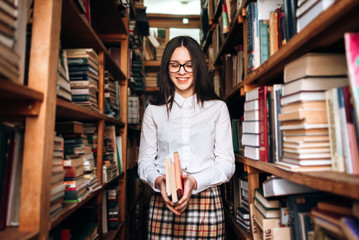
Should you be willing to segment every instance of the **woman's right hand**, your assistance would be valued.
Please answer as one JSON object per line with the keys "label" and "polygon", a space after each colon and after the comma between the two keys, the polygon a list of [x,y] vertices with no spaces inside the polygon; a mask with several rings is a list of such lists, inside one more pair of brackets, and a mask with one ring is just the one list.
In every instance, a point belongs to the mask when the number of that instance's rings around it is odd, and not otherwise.
{"label": "woman's right hand", "polygon": [[168,209],[174,213],[174,214],[179,215],[180,215],[180,212],[176,210],[175,209],[175,204],[168,198],[166,190],[166,179],[165,174],[164,176],[160,176],[155,179],[155,187],[160,190],[161,194],[166,205]]}

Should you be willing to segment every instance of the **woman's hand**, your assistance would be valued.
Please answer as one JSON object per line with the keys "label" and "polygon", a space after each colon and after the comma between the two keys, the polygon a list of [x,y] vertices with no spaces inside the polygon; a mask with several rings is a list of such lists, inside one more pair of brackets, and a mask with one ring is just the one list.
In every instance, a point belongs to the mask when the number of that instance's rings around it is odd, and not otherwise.
{"label": "woman's hand", "polygon": [[162,197],[168,209],[174,213],[174,214],[179,215],[180,215],[180,212],[175,209],[175,204],[168,198],[166,190],[166,179],[165,174],[164,176],[160,176],[155,179],[155,187],[160,190]]}
{"label": "woman's hand", "polygon": [[175,210],[176,211],[180,213],[183,212],[187,208],[189,201],[190,198],[194,189],[197,189],[197,182],[193,176],[187,175],[183,175],[184,191],[182,198],[178,201],[178,205],[174,208]]}

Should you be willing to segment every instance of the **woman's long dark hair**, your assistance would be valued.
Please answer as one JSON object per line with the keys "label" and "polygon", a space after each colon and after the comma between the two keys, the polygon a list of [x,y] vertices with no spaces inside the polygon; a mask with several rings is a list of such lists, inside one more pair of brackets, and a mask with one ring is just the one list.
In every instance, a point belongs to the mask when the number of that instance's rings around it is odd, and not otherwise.
{"label": "woman's long dark hair", "polygon": [[203,105],[204,101],[211,100],[220,99],[214,92],[213,84],[210,80],[209,72],[205,60],[204,54],[200,46],[197,41],[192,38],[188,36],[179,36],[170,40],[167,44],[163,53],[160,70],[159,77],[159,87],[160,89],[156,99],[151,102],[152,104],[157,105],[161,105],[166,104],[167,111],[168,115],[172,108],[174,97],[175,89],[174,85],[170,79],[169,75],[168,66],[172,55],[176,48],[184,46],[188,50],[190,55],[193,68],[194,88],[195,92],[197,95],[197,100]]}

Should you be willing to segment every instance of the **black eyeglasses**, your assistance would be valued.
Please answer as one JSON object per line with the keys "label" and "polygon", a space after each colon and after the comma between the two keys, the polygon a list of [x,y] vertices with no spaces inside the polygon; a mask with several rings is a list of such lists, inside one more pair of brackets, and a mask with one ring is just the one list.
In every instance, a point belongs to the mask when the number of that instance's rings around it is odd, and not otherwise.
{"label": "black eyeglasses", "polygon": [[183,67],[185,71],[191,73],[193,72],[192,63],[178,64],[180,63],[169,63],[169,72],[173,73],[178,72],[180,71],[181,67]]}

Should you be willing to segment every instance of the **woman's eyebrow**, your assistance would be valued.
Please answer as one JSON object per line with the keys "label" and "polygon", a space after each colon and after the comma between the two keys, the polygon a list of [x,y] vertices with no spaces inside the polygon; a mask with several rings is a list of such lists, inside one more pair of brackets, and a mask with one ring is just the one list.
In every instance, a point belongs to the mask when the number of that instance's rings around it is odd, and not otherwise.
{"label": "woman's eyebrow", "polygon": [[[174,62],[179,63],[179,61],[177,60],[170,60],[170,62]],[[186,60],[185,63],[191,62],[191,60]]]}

